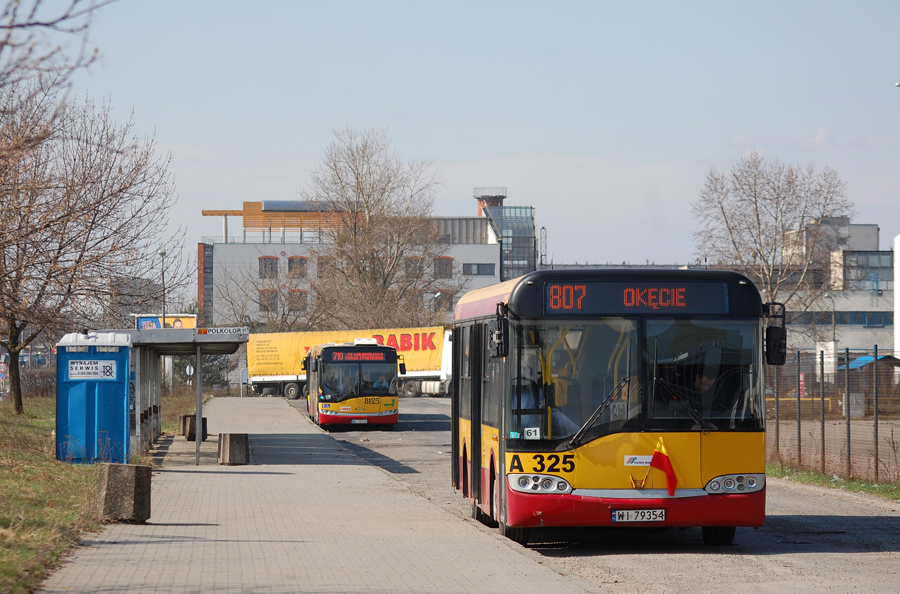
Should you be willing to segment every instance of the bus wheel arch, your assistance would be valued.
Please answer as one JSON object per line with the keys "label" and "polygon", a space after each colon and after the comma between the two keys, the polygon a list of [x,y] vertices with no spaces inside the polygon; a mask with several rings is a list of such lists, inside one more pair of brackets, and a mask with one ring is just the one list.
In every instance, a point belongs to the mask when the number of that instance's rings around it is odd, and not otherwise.
{"label": "bus wheel arch", "polygon": [[490,466],[489,501],[489,511],[486,524],[493,528],[498,527],[499,511],[499,486],[500,482],[496,470],[496,464],[492,456]]}

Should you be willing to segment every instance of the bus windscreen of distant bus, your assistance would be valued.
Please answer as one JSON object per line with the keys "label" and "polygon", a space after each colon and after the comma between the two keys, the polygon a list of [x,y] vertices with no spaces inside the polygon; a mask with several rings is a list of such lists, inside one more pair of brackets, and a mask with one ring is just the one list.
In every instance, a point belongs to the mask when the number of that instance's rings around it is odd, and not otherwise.
{"label": "bus windscreen of distant bus", "polygon": [[350,352],[330,350],[324,355],[319,374],[323,400],[334,402],[361,396],[384,395],[396,392],[396,384],[397,370],[396,357],[384,351],[371,352],[357,351]]}

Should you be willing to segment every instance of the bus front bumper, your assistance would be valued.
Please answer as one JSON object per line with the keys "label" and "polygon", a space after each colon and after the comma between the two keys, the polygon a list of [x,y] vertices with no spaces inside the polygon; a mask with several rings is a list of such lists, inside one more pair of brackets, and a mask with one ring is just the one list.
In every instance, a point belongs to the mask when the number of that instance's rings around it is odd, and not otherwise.
{"label": "bus front bumper", "polygon": [[353,424],[366,425],[384,425],[397,424],[399,419],[399,411],[388,414],[384,413],[376,414],[363,414],[339,413],[320,411],[319,420],[319,425],[349,425]]}
{"label": "bus front bumper", "polygon": [[[561,495],[520,493],[507,487],[507,525],[511,527],[594,527],[613,526],[646,528],[651,527],[690,527],[713,526],[762,527],[765,521],[765,488],[753,493],[720,495],[698,494],[694,496],[680,496],[677,490],[675,497],[646,498],[591,496],[580,495],[576,492]],[[614,521],[615,512],[627,510],[665,510],[665,519],[661,521],[635,522],[625,523]]]}

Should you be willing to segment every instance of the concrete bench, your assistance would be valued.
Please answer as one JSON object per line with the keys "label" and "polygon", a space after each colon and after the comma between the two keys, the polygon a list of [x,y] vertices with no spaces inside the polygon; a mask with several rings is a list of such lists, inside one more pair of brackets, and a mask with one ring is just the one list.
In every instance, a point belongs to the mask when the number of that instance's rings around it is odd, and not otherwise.
{"label": "concrete bench", "polygon": [[[195,441],[196,438],[195,433],[196,415],[182,415],[181,422],[180,433],[184,436],[187,441]],[[201,441],[206,441],[208,438],[208,434],[207,417],[202,417],[202,434]]]}
{"label": "concrete bench", "polygon": [[151,466],[103,463],[100,466],[96,515],[99,520],[129,523],[144,523],[150,518],[151,508]]}
{"label": "concrete bench", "polygon": [[249,463],[249,438],[248,434],[238,433],[220,433],[218,443],[218,463],[221,465],[245,465]]}

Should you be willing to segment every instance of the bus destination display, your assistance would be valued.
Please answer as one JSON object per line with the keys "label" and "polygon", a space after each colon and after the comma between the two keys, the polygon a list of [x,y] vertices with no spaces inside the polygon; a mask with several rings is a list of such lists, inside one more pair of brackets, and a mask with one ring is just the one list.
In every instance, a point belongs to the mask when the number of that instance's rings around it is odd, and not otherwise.
{"label": "bus destination display", "polygon": [[545,284],[545,296],[544,309],[545,315],[632,315],[655,314],[684,315],[693,314],[728,314],[728,283],[720,282],[618,282],[549,282]]}
{"label": "bus destination display", "polygon": [[377,362],[386,361],[385,351],[372,352],[370,351],[354,351],[332,350],[330,359],[333,362]]}

